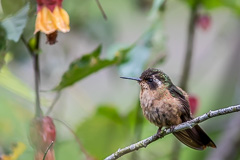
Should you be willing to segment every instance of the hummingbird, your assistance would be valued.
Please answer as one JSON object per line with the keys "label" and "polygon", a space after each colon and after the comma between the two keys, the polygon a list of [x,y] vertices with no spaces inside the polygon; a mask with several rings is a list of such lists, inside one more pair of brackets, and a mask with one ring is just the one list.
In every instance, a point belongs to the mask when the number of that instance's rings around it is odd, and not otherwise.
{"label": "hummingbird", "polygon": [[[162,127],[170,128],[181,123],[194,119],[193,118],[190,111],[190,107],[187,93],[179,87],[175,86],[172,82],[168,75],[161,71],[156,69],[149,68],[143,72],[139,78],[121,77],[119,78],[134,80],[139,83],[141,88],[140,93],[140,102],[143,114],[147,120],[148,120],[159,128],[157,133],[160,134]],[[191,148],[198,150],[203,150],[207,147],[217,148],[215,144],[209,137],[200,127],[201,126],[197,125],[192,128],[172,133],[179,141]]]}

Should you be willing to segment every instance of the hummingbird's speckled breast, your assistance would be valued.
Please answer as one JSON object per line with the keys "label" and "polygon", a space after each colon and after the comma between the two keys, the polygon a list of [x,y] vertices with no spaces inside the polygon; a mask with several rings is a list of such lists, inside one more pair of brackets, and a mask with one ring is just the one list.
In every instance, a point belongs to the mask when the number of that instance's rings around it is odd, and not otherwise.
{"label": "hummingbird's speckled breast", "polygon": [[163,89],[160,90],[162,91],[157,91],[155,92],[147,90],[141,90],[140,95],[141,109],[142,107],[143,114],[150,122],[161,128],[161,127],[165,126],[168,127],[174,125],[176,125],[182,123],[180,116],[181,116],[180,108],[179,108],[181,104],[180,105],[176,98],[168,98],[169,95],[168,94],[167,90]]}

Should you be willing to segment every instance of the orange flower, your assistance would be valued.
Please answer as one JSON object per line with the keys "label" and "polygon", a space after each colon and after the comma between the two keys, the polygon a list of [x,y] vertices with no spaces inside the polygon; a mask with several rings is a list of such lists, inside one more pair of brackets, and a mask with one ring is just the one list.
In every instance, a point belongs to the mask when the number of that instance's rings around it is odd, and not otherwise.
{"label": "orange flower", "polygon": [[[33,33],[38,33],[36,32],[40,31],[46,34],[51,37],[53,37],[49,34],[56,34],[57,31],[60,31],[65,33],[70,31],[69,22],[69,17],[67,13],[62,7],[62,0],[37,0],[37,16],[35,26],[35,32]],[[51,45],[51,39],[48,39],[48,40]]]}
{"label": "orange flower", "polygon": [[35,27],[35,33],[39,31],[46,33],[44,34],[49,34],[54,32],[57,30],[64,32],[64,33],[69,31],[70,30],[69,23],[69,17],[67,13],[62,7],[62,0],[37,0],[37,5],[38,3],[37,10],[38,11],[37,15]]}

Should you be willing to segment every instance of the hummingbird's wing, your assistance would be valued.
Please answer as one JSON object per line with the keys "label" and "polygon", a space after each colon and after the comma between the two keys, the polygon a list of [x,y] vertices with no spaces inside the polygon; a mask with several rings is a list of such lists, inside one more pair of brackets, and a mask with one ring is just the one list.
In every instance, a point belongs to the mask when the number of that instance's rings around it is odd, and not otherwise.
{"label": "hummingbird's wing", "polygon": [[[216,148],[216,146],[212,140],[209,137],[200,127],[201,126],[196,125],[191,129],[187,129],[182,131],[176,132],[173,133],[176,138],[186,145],[194,149],[201,150],[205,149],[207,146],[211,147]],[[189,103],[187,99],[186,100],[187,95],[183,90],[173,85],[173,86],[170,87],[169,90],[172,96],[179,99],[180,103],[182,104],[180,110],[181,108],[181,119],[183,123],[192,119],[190,111]]]}
{"label": "hummingbird's wing", "polygon": [[192,119],[191,115],[190,110],[188,99],[185,98],[187,98],[187,94],[180,88],[179,88],[174,85],[172,85],[169,89],[170,93],[173,97],[178,98],[178,99],[182,105],[181,105],[182,107],[180,108],[182,113],[181,120],[182,118],[182,122],[185,122]]}
{"label": "hummingbird's wing", "polygon": [[216,146],[212,140],[209,137],[200,127],[201,126],[196,125],[191,129],[187,129],[182,131],[176,132],[173,133],[176,138],[183,143],[188,146],[194,149],[201,150],[205,149],[208,146],[214,148],[216,148]]}
{"label": "hummingbird's wing", "polygon": [[192,132],[191,133],[191,129],[186,129],[188,130],[184,130],[179,132],[174,132],[173,135],[180,141],[184,144],[191,148],[198,150],[202,150],[206,148],[205,144],[204,146],[200,141],[199,143],[198,137],[195,141],[195,137],[194,139],[194,141],[192,137],[194,137],[194,136]]}

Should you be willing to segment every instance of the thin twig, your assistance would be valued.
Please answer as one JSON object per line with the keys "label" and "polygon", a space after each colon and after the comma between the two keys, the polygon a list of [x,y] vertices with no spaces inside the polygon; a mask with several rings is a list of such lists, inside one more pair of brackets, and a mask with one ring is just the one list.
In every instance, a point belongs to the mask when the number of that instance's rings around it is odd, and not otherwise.
{"label": "thin twig", "polygon": [[107,20],[107,17],[99,1],[100,0],[96,0],[96,2],[105,20]]}
{"label": "thin twig", "polygon": [[54,118],[53,117],[54,120],[59,122],[64,125],[64,126],[68,128],[68,129],[74,136],[74,137],[78,144],[81,152],[84,154],[87,160],[94,159],[94,158],[89,155],[83,146],[81,142],[76,134],[71,128],[69,125],[62,121],[58,119]]}
{"label": "thin twig", "polygon": [[200,123],[214,117],[231,113],[240,111],[240,105],[235,105],[237,106],[231,106],[226,108],[220,109],[214,111],[210,111],[194,119],[178,125],[173,128],[168,128],[163,130],[160,135],[156,134],[143,140],[131,145],[124,148],[120,149],[111,155],[104,159],[107,160],[113,160],[118,158],[128,153],[132,152],[141,148],[146,147],[151,143],[173,132],[175,132],[191,128]]}
{"label": "thin twig", "polygon": [[46,150],[43,157],[43,160],[45,160],[46,156],[48,152],[52,146],[54,142],[53,140]]}
{"label": "thin twig", "polygon": [[56,103],[59,99],[61,95],[61,92],[57,92],[57,93],[52,103],[46,113],[46,117],[47,116],[50,114]]}

